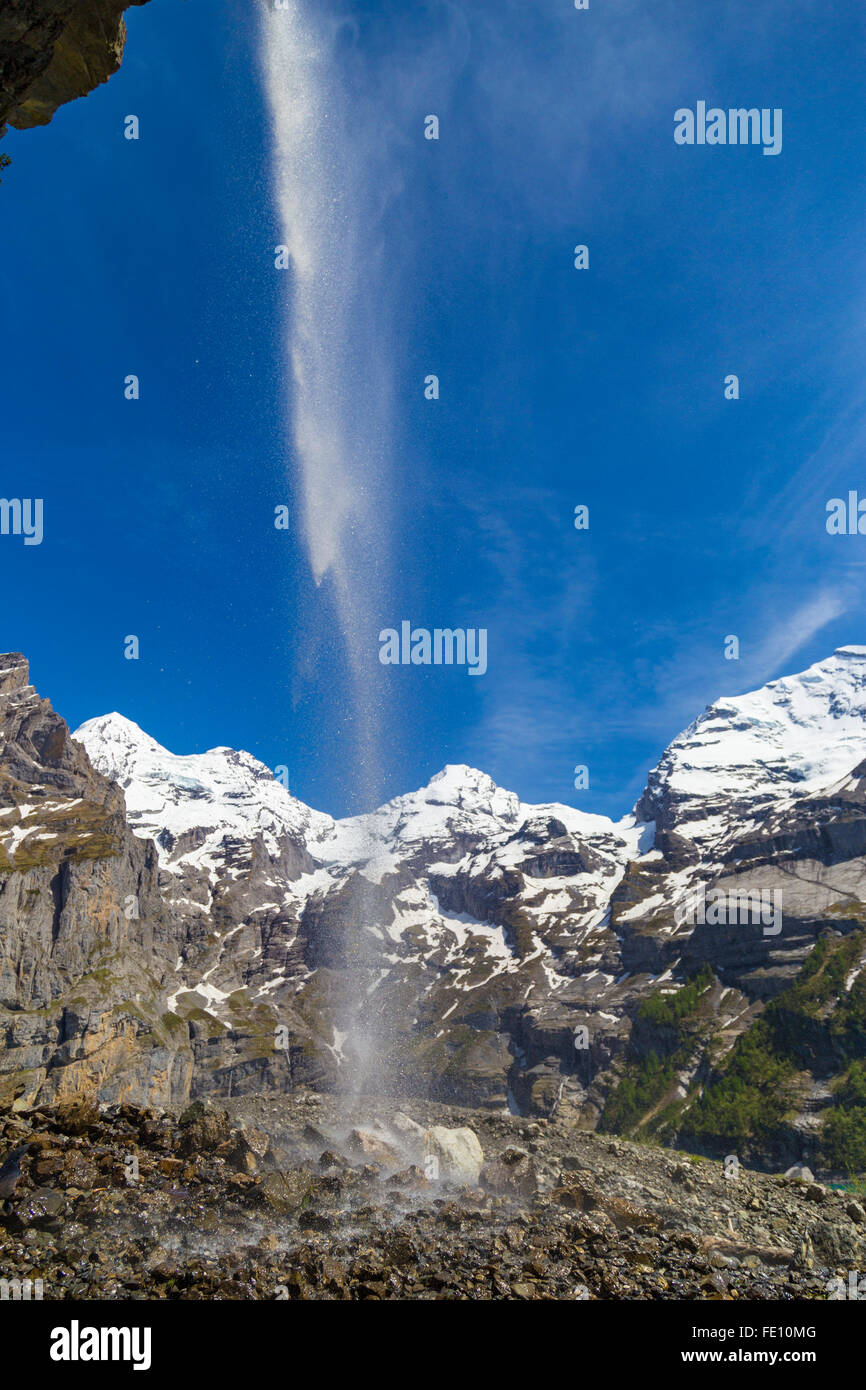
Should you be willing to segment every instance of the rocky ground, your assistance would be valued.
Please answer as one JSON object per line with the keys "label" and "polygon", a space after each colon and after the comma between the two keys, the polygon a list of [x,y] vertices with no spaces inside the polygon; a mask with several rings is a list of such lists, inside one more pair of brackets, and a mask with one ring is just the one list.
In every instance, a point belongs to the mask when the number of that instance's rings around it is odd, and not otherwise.
{"label": "rocky ground", "polygon": [[859,1200],[818,1183],[745,1171],[728,1180],[720,1163],[503,1114],[467,1111],[424,1102],[366,1101],[353,1106],[329,1096],[303,1092],[274,1098],[245,1098],[226,1109],[197,1102],[179,1118],[122,1104],[99,1111],[86,1100],[0,1114],[0,1158],[23,1142],[31,1145],[11,1207],[0,1219],[0,1279],[42,1279],[44,1299],[711,1299],[824,1300],[829,1279],[866,1268],[866,1224]]}

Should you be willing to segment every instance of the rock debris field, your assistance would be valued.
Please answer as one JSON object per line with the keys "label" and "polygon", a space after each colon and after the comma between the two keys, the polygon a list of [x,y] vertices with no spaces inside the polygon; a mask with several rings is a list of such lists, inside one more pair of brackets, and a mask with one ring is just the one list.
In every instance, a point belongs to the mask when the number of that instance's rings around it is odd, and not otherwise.
{"label": "rock debris field", "polygon": [[731,1180],[720,1162],[528,1119],[419,1101],[358,1101],[303,1092],[217,1104],[197,1100],[180,1117],[122,1104],[99,1110],[84,1098],[29,1110],[12,1107],[0,1116],[1,1157],[28,1143],[20,1180],[0,1219],[0,1273],[6,1280],[42,1280],[43,1299],[534,1300],[824,1300],[866,1264],[864,1211],[857,1197],[813,1180],[740,1170]]}

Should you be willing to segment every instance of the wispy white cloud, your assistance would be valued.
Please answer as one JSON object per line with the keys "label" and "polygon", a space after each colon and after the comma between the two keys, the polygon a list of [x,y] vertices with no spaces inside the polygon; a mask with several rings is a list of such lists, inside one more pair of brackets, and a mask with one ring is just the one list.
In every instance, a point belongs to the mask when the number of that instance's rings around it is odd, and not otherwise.
{"label": "wispy white cloud", "polygon": [[[741,659],[726,662],[723,643],[733,627],[724,601],[717,601],[712,611],[696,613],[692,622],[666,616],[635,634],[633,651],[604,646],[589,620],[601,581],[594,571],[574,563],[549,572],[543,602],[532,569],[543,549],[525,550],[525,538],[500,518],[482,523],[496,538],[496,551],[503,578],[499,604],[490,619],[491,633],[507,635],[494,676],[485,687],[484,713],[471,737],[478,764],[508,779],[517,791],[528,785],[544,788],[544,796],[619,815],[630,809],[664,747],[709,704],[724,695],[740,694],[805,666],[815,654],[796,660],[829,626],[849,614],[857,596],[847,585],[826,585],[786,612],[791,593],[766,576],[737,592],[737,611],[747,624],[740,633]],[[590,763],[590,791],[577,798],[570,782],[574,764]],[[643,764],[633,754],[641,745],[647,749]],[[613,777],[607,763],[619,770]]]}
{"label": "wispy white cloud", "polygon": [[805,602],[792,614],[768,630],[754,655],[749,660],[745,668],[750,678],[762,685],[789,664],[796,655],[829,624],[846,613],[850,606],[849,599],[841,589],[826,589]]}

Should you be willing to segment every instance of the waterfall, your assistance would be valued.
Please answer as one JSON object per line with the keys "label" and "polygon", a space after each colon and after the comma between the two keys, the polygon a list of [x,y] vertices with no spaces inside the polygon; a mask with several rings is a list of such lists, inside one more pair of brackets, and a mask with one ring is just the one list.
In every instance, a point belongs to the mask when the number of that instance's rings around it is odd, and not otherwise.
{"label": "waterfall", "polygon": [[[306,554],[317,588],[318,622],[336,624],[342,640],[353,708],[354,742],[349,753],[355,797],[368,810],[382,801],[382,716],[375,682],[380,678],[377,637],[387,576],[388,498],[391,397],[385,306],[387,298],[380,222],[390,191],[372,81],[362,71],[355,85],[354,28],[330,0],[289,0],[280,8],[262,4],[261,65],[271,121],[271,179],[279,223],[279,244],[287,248],[290,268],[281,272],[286,282],[284,330],[287,449],[292,491],[300,510]],[[358,918],[352,927],[350,979],[335,1006],[335,1027],[346,1034],[359,1071],[368,1069],[376,1040],[365,1003],[373,964],[371,926],[376,925],[370,887],[360,880]]]}

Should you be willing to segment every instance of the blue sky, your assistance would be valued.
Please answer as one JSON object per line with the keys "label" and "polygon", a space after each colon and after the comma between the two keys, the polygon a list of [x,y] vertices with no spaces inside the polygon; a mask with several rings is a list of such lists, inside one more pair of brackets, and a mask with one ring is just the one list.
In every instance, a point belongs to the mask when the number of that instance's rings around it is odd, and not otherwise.
{"label": "blue sky", "polygon": [[[866,186],[862,122],[866,13],[858,0],[706,4],[595,0],[581,13],[562,0],[473,0],[473,4],[298,0],[298,15],[316,41],[318,94],[332,121],[324,198],[341,197],[340,228],[305,225],[313,266],[337,267],[346,293],[339,351],[323,338],[330,407],[340,411],[346,514],[335,529],[367,701],[374,702],[383,796],[418,787],[446,762],[470,762],[529,801],[562,800],[617,816],[630,808],[665,744],[707,705],[866,639],[861,591],[866,539],[826,534],[826,500],[866,486],[863,391]],[[273,249],[283,239],[257,7],[232,0],[156,1],[128,12],[129,41],[121,73],[38,131],[9,132],[2,147],[13,159],[0,187],[1,287],[5,326],[2,496],[45,498],[45,541],[38,547],[0,536],[1,648],[28,654],[35,683],[72,725],[116,707],[177,753],[228,744],[289,768],[295,794],[335,814],[358,807],[359,698],[334,600],[338,565],[313,582],[296,433],[300,393],[292,375],[292,271],[275,271]],[[416,626],[486,627],[489,671],[379,665],[377,632],[408,617]],[[783,151],[676,146],[673,111],[697,104],[783,108]],[[590,270],[573,270],[574,244],[590,245]],[[589,765],[590,789],[572,789],[574,764]],[[123,379],[140,375],[141,400],[124,401]],[[573,529],[575,504],[590,506],[589,532]],[[424,116],[440,116],[440,140],[423,140]],[[141,660],[124,660],[124,636],[140,636]],[[724,400],[724,377],[739,374],[741,400]],[[140,116],[141,139],[123,140],[126,114]],[[424,401],[427,373],[440,375],[441,399]],[[724,660],[724,637],[739,635],[741,660]],[[288,532],[272,527],[278,503],[290,508]]]}

